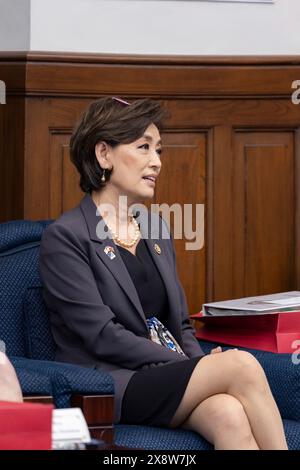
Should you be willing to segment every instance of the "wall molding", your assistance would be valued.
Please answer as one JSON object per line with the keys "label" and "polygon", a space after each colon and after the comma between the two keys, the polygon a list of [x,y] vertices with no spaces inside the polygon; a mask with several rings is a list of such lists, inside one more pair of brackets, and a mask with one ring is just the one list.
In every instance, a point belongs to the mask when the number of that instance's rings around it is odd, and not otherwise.
{"label": "wall molding", "polygon": [[257,98],[261,99],[286,98],[292,95],[292,82],[300,77],[300,56],[172,56],[154,56],[60,53],[24,52],[12,53],[0,53],[0,77],[7,85],[7,95],[15,95],[57,97],[93,98],[113,92],[132,99],[142,96],[173,99],[192,99]]}

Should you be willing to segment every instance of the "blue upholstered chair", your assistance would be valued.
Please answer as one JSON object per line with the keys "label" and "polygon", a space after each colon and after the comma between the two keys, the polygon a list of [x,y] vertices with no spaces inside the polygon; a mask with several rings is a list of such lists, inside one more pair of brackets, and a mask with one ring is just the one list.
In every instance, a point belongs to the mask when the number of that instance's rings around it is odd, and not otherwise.
{"label": "blue upholstered chair", "polygon": [[38,261],[40,240],[44,229],[51,221],[36,222],[26,221],[13,221],[0,224],[0,339],[4,341],[6,346],[6,352],[15,367],[22,389],[24,396],[31,400],[37,400],[43,402],[53,402],[58,407],[81,406],[90,428],[93,432],[94,437],[102,437],[108,440],[112,440],[113,432],[112,421],[114,384],[110,375],[92,369],[71,364],[54,362],[55,348],[51,332],[48,314],[42,296],[42,287],[38,272]]}
{"label": "blue upholstered chair", "polygon": [[[40,241],[43,230],[51,221],[32,222],[28,221],[13,221],[0,224],[0,338],[6,343],[7,353],[14,365],[22,387],[23,394],[31,399],[52,400],[57,407],[67,407],[71,405],[81,406],[95,437],[102,437],[109,441],[112,437],[113,401],[113,380],[107,373],[76,365],[54,362],[55,348],[51,333],[48,315],[42,296],[42,287],[38,272],[38,258]],[[264,367],[283,418],[288,442],[290,449],[300,449],[300,366],[293,365],[290,355],[284,354],[276,355],[260,351],[251,351]],[[115,425],[114,430],[114,442],[118,445],[130,447],[157,450],[198,450],[211,449],[211,445],[195,433],[183,430],[171,430],[154,427],[126,425]],[[207,352],[216,345],[202,342],[203,349]]]}

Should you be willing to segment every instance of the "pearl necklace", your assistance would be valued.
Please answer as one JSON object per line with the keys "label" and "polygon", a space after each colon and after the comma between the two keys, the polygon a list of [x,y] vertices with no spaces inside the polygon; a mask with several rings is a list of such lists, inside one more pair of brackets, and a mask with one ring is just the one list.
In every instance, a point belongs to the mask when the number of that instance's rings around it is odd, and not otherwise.
{"label": "pearl necklace", "polygon": [[140,231],[139,226],[133,215],[131,217],[131,221],[135,227],[135,235],[131,242],[128,242],[121,239],[119,237],[113,230],[109,228],[115,242],[121,246],[128,248],[132,247],[137,241],[140,236]]}

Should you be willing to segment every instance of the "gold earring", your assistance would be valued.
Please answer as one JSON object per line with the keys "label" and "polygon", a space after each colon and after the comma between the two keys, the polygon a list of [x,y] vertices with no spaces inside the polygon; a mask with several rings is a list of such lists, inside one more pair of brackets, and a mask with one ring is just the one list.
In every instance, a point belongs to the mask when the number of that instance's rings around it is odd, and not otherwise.
{"label": "gold earring", "polygon": [[101,178],[101,182],[103,182],[103,184],[106,180],[105,175],[105,170],[104,168],[103,173]]}

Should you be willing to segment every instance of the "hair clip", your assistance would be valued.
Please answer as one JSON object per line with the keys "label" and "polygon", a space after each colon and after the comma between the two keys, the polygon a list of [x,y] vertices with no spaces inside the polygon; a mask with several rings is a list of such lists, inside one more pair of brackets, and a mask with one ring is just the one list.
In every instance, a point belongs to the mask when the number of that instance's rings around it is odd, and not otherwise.
{"label": "hair clip", "polygon": [[117,97],[112,97],[112,99],[126,105],[130,105],[131,104],[126,101]]}

